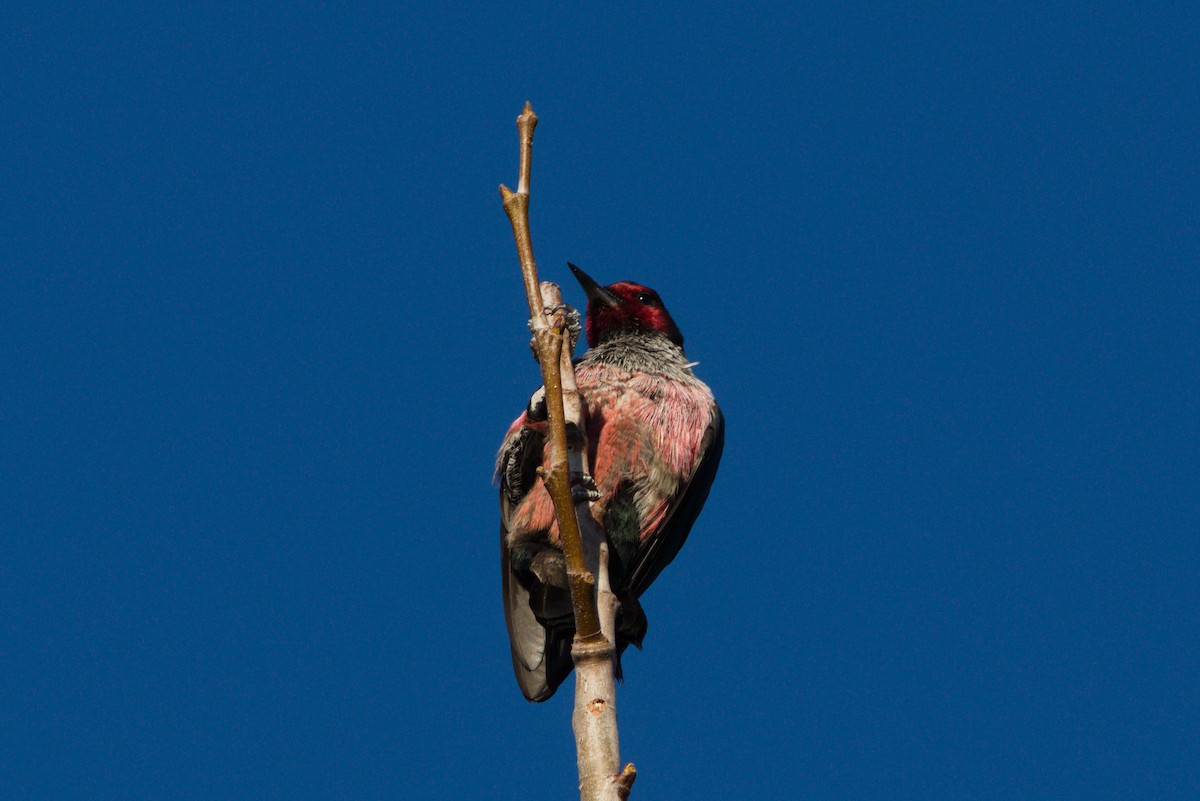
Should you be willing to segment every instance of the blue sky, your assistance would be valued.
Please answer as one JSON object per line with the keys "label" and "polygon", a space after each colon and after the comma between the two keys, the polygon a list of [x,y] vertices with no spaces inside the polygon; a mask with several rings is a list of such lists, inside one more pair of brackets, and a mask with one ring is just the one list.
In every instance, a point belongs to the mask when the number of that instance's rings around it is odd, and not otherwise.
{"label": "blue sky", "polygon": [[633,279],[660,290],[725,412],[728,440],[718,481],[685,550],[644,598],[651,629],[619,692],[623,755],[641,768],[635,798],[1168,799],[1200,794],[1197,310],[1199,14],[1190,4],[1005,4],[610,7],[435,5],[287,5],[7,5],[0,13],[0,320],[0,610],[0,796],[16,799],[321,799],[570,797],[576,787],[567,694],[529,706],[512,679],[500,602],[493,449],[536,385],[513,241],[495,187],[517,180],[515,117],[527,98],[539,113],[533,179],[533,240],[542,272],[578,303],[568,258],[604,282]]}

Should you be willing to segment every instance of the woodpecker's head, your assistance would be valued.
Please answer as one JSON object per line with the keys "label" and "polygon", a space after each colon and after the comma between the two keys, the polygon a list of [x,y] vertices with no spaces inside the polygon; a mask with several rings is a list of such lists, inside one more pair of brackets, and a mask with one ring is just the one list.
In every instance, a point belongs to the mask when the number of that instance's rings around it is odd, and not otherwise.
{"label": "woodpecker's head", "polygon": [[682,348],[683,337],[659,296],[653,289],[632,282],[624,281],[602,286],[576,266],[568,261],[568,265],[587,294],[588,302],[585,324],[589,347],[594,347],[618,332],[639,331],[662,335]]}

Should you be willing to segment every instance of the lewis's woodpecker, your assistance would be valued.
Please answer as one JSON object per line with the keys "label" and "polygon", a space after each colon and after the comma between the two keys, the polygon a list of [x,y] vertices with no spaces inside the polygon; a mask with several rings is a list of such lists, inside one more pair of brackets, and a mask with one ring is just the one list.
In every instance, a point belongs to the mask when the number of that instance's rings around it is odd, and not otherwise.
{"label": "lewis's woodpecker", "polygon": [[[575,364],[577,383],[586,405],[589,461],[599,497],[591,507],[610,544],[610,581],[621,604],[617,622],[618,655],[631,643],[639,647],[648,625],[638,599],[681,548],[707,497],[723,450],[723,417],[708,386],[694,376],[684,352],[682,335],[655,290],[627,281],[601,286],[574,265],[569,265],[588,296],[586,327],[589,350]],[[496,472],[500,488],[503,594],[514,669],[520,688],[529,701],[546,701],[573,669],[571,651],[574,623],[564,560],[551,500],[536,468],[549,465],[544,403],[537,396],[509,429],[498,454]]]}

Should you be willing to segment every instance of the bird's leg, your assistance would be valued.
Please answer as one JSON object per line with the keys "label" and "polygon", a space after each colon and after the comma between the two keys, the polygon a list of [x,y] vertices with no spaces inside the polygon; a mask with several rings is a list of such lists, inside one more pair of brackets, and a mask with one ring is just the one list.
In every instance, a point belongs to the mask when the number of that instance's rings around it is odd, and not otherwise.
{"label": "bird's leg", "polygon": [[[573,463],[570,473],[570,479],[572,498],[577,503],[591,502],[600,499],[600,493],[594,480],[590,474],[583,470],[581,466]],[[572,423],[568,423],[566,429],[569,450],[574,449],[582,440],[579,428]]]}

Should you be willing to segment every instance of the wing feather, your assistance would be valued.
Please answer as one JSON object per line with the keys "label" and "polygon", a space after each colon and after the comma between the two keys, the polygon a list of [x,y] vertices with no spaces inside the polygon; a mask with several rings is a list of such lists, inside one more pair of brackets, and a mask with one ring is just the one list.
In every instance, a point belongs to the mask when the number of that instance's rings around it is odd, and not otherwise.
{"label": "wing feather", "polygon": [[665,520],[657,535],[645,541],[638,553],[628,579],[628,586],[635,597],[639,597],[675,557],[683,545],[709,494],[723,450],[724,442],[724,421],[720,408],[714,402],[712,418],[704,434],[691,478],[671,501],[665,515]]}

